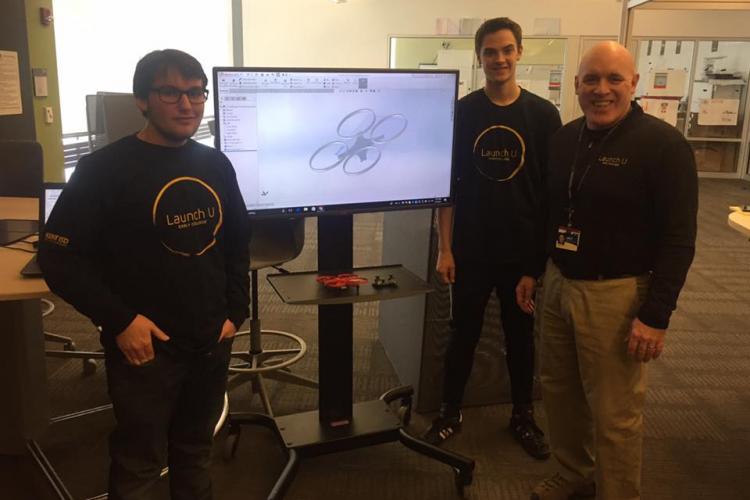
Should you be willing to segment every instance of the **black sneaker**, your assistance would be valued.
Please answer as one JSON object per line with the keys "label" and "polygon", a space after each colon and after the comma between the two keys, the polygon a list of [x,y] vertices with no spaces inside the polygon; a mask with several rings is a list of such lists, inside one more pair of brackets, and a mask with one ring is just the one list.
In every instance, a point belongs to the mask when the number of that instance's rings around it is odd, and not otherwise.
{"label": "black sneaker", "polygon": [[544,432],[536,425],[532,412],[527,412],[523,414],[513,414],[510,420],[509,429],[515,439],[529,455],[538,460],[547,460],[550,456],[550,450],[544,438]]}
{"label": "black sneaker", "polygon": [[457,416],[450,416],[448,417],[441,415],[437,417],[423,435],[422,438],[425,442],[435,446],[439,446],[446,440],[461,430],[462,422],[462,413],[459,411]]}

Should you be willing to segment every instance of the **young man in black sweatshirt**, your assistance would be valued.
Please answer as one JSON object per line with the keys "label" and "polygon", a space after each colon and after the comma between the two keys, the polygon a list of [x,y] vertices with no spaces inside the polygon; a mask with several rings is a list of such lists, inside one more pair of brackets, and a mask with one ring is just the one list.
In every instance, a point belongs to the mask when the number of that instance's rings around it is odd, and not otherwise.
{"label": "young man in black sweatshirt", "polygon": [[554,137],[550,148],[548,262],[544,278],[544,306],[542,314],[541,381],[553,455],[558,463],[559,472],[536,486],[531,496],[532,500],[564,500],[573,496],[595,496],[601,500],[635,500],[640,498],[641,451],[646,383],[645,363],[662,354],[667,326],[694,255],[697,206],[697,176],[692,150],[680,131],[645,113],[632,99],[638,79],[633,58],[624,47],[614,42],[603,42],[584,54],[576,80],[576,93],[585,116],[566,125]]}
{"label": "young man in black sweatshirt", "polygon": [[209,461],[214,427],[222,409],[232,338],[247,316],[249,293],[246,212],[232,165],[222,153],[191,140],[201,121],[207,96],[207,78],[199,62],[186,53],[170,49],[152,52],[139,61],[133,79],[135,102],[148,121],[143,129],[81,159],[49,219],[39,251],[39,261],[50,289],[92,320],[101,330],[109,392],[118,424],[110,437],[109,499],[114,500],[149,499],[164,465],[169,465],[171,499],[210,499]]}
{"label": "young man in black sweatshirt", "polygon": [[[485,87],[462,98],[457,105],[457,135],[454,164],[457,171],[455,206],[438,210],[439,250],[437,270],[443,280],[452,285],[452,332],[446,356],[441,412],[424,435],[426,441],[437,445],[460,430],[462,423],[461,406],[464,390],[472,368],[475,348],[481,333],[485,308],[493,288],[499,300],[513,404],[510,430],[526,451],[535,458],[546,459],[550,454],[542,432],[534,421],[532,398],[534,372],[533,295],[536,280],[543,270],[544,203],[543,198],[548,142],[551,136],[561,125],[558,111],[550,102],[519,87],[515,78],[516,65],[522,54],[522,35],[520,25],[507,18],[495,18],[484,22],[475,35],[475,50],[486,77]],[[517,302],[517,294],[521,296],[521,307]]]}

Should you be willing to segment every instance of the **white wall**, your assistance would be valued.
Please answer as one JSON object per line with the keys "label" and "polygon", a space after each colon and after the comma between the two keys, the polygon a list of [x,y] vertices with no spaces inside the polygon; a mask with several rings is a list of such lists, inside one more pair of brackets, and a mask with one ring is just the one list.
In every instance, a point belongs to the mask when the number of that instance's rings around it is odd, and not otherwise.
{"label": "white wall", "polygon": [[640,46],[638,52],[638,65],[641,72],[646,68],[654,68],[655,70],[676,69],[683,69],[688,72],[692,64],[694,45],[692,41],[682,41],[680,54],[676,53],[677,42],[674,40],[667,40],[665,44],[665,54],[660,56],[661,40],[655,40],[652,45],[651,56],[647,55],[647,48],[648,42],[644,41]]}
{"label": "white wall", "polygon": [[436,18],[484,18],[507,16],[519,22],[527,35],[532,33],[535,18],[561,17],[561,35],[615,35],[619,33],[622,4],[619,0],[529,0],[521,2],[502,0],[350,0],[340,5],[328,0],[243,0],[244,64],[255,66],[378,67],[388,67],[388,35],[435,35]]}
{"label": "white wall", "polygon": [[712,37],[750,37],[750,11],[714,11],[698,10],[688,11],[635,9],[631,37],[681,37],[685,38]]}

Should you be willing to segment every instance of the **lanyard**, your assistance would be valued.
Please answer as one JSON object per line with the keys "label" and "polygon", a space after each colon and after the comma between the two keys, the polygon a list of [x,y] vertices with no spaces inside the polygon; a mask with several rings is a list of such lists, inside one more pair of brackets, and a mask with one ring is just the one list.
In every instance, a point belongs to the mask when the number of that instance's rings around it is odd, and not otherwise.
{"label": "lanyard", "polygon": [[[570,171],[568,186],[568,227],[572,227],[573,217],[575,211],[574,204],[575,199],[581,188],[584,181],[592,166],[596,161],[603,148],[606,141],[619,126],[623,120],[621,120],[606,133],[599,143],[594,153],[589,155],[589,160],[574,190],[573,191],[574,178],[576,173],[580,150],[586,123],[584,118],[581,124],[576,145],[576,149]],[[590,150],[594,144],[592,140],[587,148]]]}

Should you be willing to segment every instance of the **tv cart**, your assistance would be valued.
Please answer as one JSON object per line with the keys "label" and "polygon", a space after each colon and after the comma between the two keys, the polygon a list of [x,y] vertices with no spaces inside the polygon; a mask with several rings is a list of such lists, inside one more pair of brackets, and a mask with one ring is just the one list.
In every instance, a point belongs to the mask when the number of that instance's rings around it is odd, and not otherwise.
{"label": "tv cart", "polygon": [[[463,496],[464,487],[472,483],[474,460],[431,445],[408,434],[403,427],[410,421],[413,389],[408,386],[397,387],[384,393],[378,400],[353,403],[353,303],[400,298],[430,292],[432,287],[401,266],[383,266],[352,269],[353,216],[349,214],[318,217],[318,272],[309,272],[269,275],[268,279],[285,304],[318,304],[319,360],[319,409],[275,418],[259,413],[232,413],[229,418],[230,426],[226,450],[231,457],[236,450],[241,425],[261,425],[273,430],[286,453],[288,461],[267,498],[271,500],[281,499],[294,478],[299,462],[303,458],[390,442],[399,441],[410,449],[451,466],[454,470],[455,485],[459,495]],[[351,271],[369,280],[367,284],[340,290],[326,288],[314,280],[320,274],[336,274]],[[390,277],[396,286],[372,288],[375,276]],[[400,399],[400,411],[394,412],[388,405]]]}

